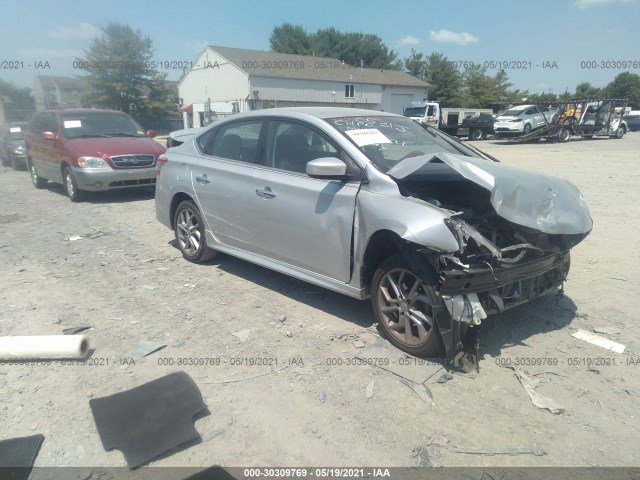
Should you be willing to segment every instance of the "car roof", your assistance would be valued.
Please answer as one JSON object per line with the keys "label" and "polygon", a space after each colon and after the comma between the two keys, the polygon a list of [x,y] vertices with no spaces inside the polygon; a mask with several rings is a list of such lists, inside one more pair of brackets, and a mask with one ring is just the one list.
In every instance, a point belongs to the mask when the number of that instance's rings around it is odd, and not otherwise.
{"label": "car roof", "polygon": [[272,108],[247,112],[239,113],[225,118],[225,120],[230,120],[234,118],[240,118],[250,116],[284,116],[296,118],[315,117],[321,119],[336,117],[369,116],[392,116],[402,118],[406,117],[388,112],[374,110],[340,107],[326,107],[286,107]]}
{"label": "car roof", "polygon": [[118,110],[106,109],[82,108],[63,108],[59,109],[51,109],[41,111],[43,112],[58,112],[61,114],[75,114],[95,112],[111,114],[123,114],[126,113]]}

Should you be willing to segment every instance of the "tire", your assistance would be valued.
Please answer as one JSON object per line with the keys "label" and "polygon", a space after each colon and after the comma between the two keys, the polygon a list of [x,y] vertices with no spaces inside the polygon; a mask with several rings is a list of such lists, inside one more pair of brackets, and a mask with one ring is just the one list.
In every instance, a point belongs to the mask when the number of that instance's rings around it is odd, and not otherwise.
{"label": "tire", "polygon": [[564,143],[568,141],[570,137],[570,132],[568,128],[562,128],[558,133],[558,140],[560,143]]}
{"label": "tire", "polygon": [[384,336],[395,346],[405,352],[417,356],[437,357],[442,356],[444,349],[433,312],[433,306],[428,303],[433,298],[441,305],[443,300],[434,292],[435,275],[420,275],[410,262],[405,254],[396,254],[383,261],[375,271],[371,285],[372,303],[376,319]]}
{"label": "tire", "polygon": [[475,141],[481,140],[485,136],[483,133],[482,129],[478,128],[470,130],[469,135],[469,139]]}
{"label": "tire", "polygon": [[617,139],[622,139],[625,134],[626,133],[624,127],[618,127],[614,135],[614,138]]}
{"label": "tire", "polygon": [[84,192],[78,189],[78,187],[71,170],[70,167],[66,166],[63,171],[63,183],[65,191],[70,200],[75,203],[82,201],[84,198]]}
{"label": "tire", "polygon": [[34,163],[28,160],[28,166],[30,174],[31,179],[33,184],[36,189],[43,189],[46,185],[47,179],[43,178],[39,176],[36,168]]}
{"label": "tire", "polygon": [[531,125],[532,124],[526,124],[523,129],[523,135],[526,135],[530,133],[532,128]]}
{"label": "tire", "polygon": [[189,200],[185,200],[179,204],[174,217],[174,231],[177,244],[184,258],[189,261],[195,263],[200,263],[208,260],[214,257],[218,252],[210,248],[206,245],[205,230],[201,213],[195,204]]}

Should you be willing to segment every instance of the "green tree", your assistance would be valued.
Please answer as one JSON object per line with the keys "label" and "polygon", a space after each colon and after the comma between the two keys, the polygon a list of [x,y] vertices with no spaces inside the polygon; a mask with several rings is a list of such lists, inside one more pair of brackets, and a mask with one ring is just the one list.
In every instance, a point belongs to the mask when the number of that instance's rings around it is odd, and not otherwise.
{"label": "green tree", "polygon": [[582,82],[577,85],[575,91],[575,98],[580,99],[594,99],[600,97],[602,93],[600,88],[595,87],[588,82]]}
{"label": "green tree", "polygon": [[310,54],[310,38],[306,31],[302,26],[285,22],[280,26],[274,28],[269,38],[271,50],[275,52],[305,55]]}
{"label": "green tree", "polygon": [[4,104],[6,110],[35,110],[35,102],[30,88],[26,87],[20,88],[16,86],[11,82],[8,82],[0,79],[0,98]]}
{"label": "green tree", "polygon": [[148,105],[155,102],[163,89],[164,76],[160,74],[153,68],[152,59],[154,51],[151,39],[128,26],[116,23],[111,23],[102,29],[102,35],[94,39],[84,58],[77,59],[86,65],[88,89],[82,98],[88,105],[118,109],[127,113],[143,112],[150,109],[157,110],[157,106]]}
{"label": "green tree", "polygon": [[427,63],[425,58],[423,54],[412,49],[411,50],[411,54],[402,61],[402,66],[405,72],[413,76],[421,79],[425,79]]}
{"label": "green tree", "polygon": [[430,98],[440,103],[442,107],[455,107],[462,106],[463,94],[463,78],[460,72],[454,66],[443,54],[434,52],[425,58],[426,63],[425,68],[424,80],[428,83],[432,85],[429,95]]}
{"label": "green tree", "polygon": [[497,102],[497,92],[495,79],[486,74],[486,68],[479,65],[473,65],[465,68],[463,75],[464,87],[464,92],[463,103],[465,107],[481,108],[485,108],[489,105]]}
{"label": "green tree", "polygon": [[314,33],[307,33],[301,26],[285,23],[282,25],[274,28],[270,36],[270,46],[272,51],[280,53],[288,53],[304,55],[311,54],[320,57],[327,57],[339,59],[351,66],[357,67],[362,66],[369,68],[400,69],[400,63],[397,59],[397,54],[386,46],[378,35],[350,32],[342,32],[332,27],[318,30]]}
{"label": "green tree", "polygon": [[625,98],[629,99],[629,104],[632,108],[636,109],[640,108],[640,75],[628,72],[624,72],[617,75],[611,83],[610,83],[603,89],[607,97],[616,98]]}

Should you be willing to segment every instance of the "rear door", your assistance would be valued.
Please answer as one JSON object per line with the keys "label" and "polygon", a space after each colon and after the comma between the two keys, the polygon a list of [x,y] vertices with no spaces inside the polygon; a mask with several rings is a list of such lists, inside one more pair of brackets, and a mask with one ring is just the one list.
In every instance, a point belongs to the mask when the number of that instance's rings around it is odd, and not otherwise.
{"label": "rear door", "polygon": [[284,119],[271,121],[268,135],[265,164],[257,168],[253,179],[252,200],[254,240],[253,250],[257,253],[287,264],[323,275],[346,283],[350,281],[350,258],[355,202],[360,183],[311,178],[305,172],[307,162],[315,158],[337,157],[347,163],[349,172],[358,172],[359,168],[326,134],[303,122]]}
{"label": "rear door", "polygon": [[198,139],[203,154],[191,160],[191,180],[200,208],[208,227],[220,242],[244,249],[250,249],[252,242],[251,226],[253,194],[252,187],[252,178],[256,168],[256,160],[260,152],[259,145],[262,126],[268,122],[261,119],[251,119],[226,124]]}

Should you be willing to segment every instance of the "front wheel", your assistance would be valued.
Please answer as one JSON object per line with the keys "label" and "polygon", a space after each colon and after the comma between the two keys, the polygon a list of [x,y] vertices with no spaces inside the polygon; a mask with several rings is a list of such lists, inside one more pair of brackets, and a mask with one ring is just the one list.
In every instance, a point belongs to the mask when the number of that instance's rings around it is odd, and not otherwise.
{"label": "front wheel", "polygon": [[35,165],[33,162],[29,162],[29,168],[31,179],[33,184],[36,189],[40,189],[44,188],[48,180],[39,176]]}
{"label": "front wheel", "polygon": [[373,309],[379,325],[386,338],[396,347],[412,355],[434,357],[441,356],[443,351],[442,341],[437,330],[432,302],[440,298],[435,292],[430,279],[424,278],[410,263],[406,256],[401,253],[390,257],[381,263],[374,274],[371,288]]}
{"label": "front wheel", "polygon": [[73,203],[82,201],[83,197],[83,192],[79,189],[71,171],[70,167],[66,166],[63,172],[63,177],[64,187],[68,197]]}
{"label": "front wheel", "polygon": [[614,138],[619,139],[623,138],[625,131],[624,127],[618,127],[615,132],[614,137]]}
{"label": "front wheel", "polygon": [[531,125],[532,124],[526,124],[523,129],[523,135],[526,135],[530,133],[532,128]]}
{"label": "front wheel", "polygon": [[205,230],[202,216],[199,210],[193,202],[189,200],[185,200],[179,204],[174,217],[174,227],[175,237],[179,248],[184,258],[190,262],[199,263],[213,258],[217,252],[206,245]]}

